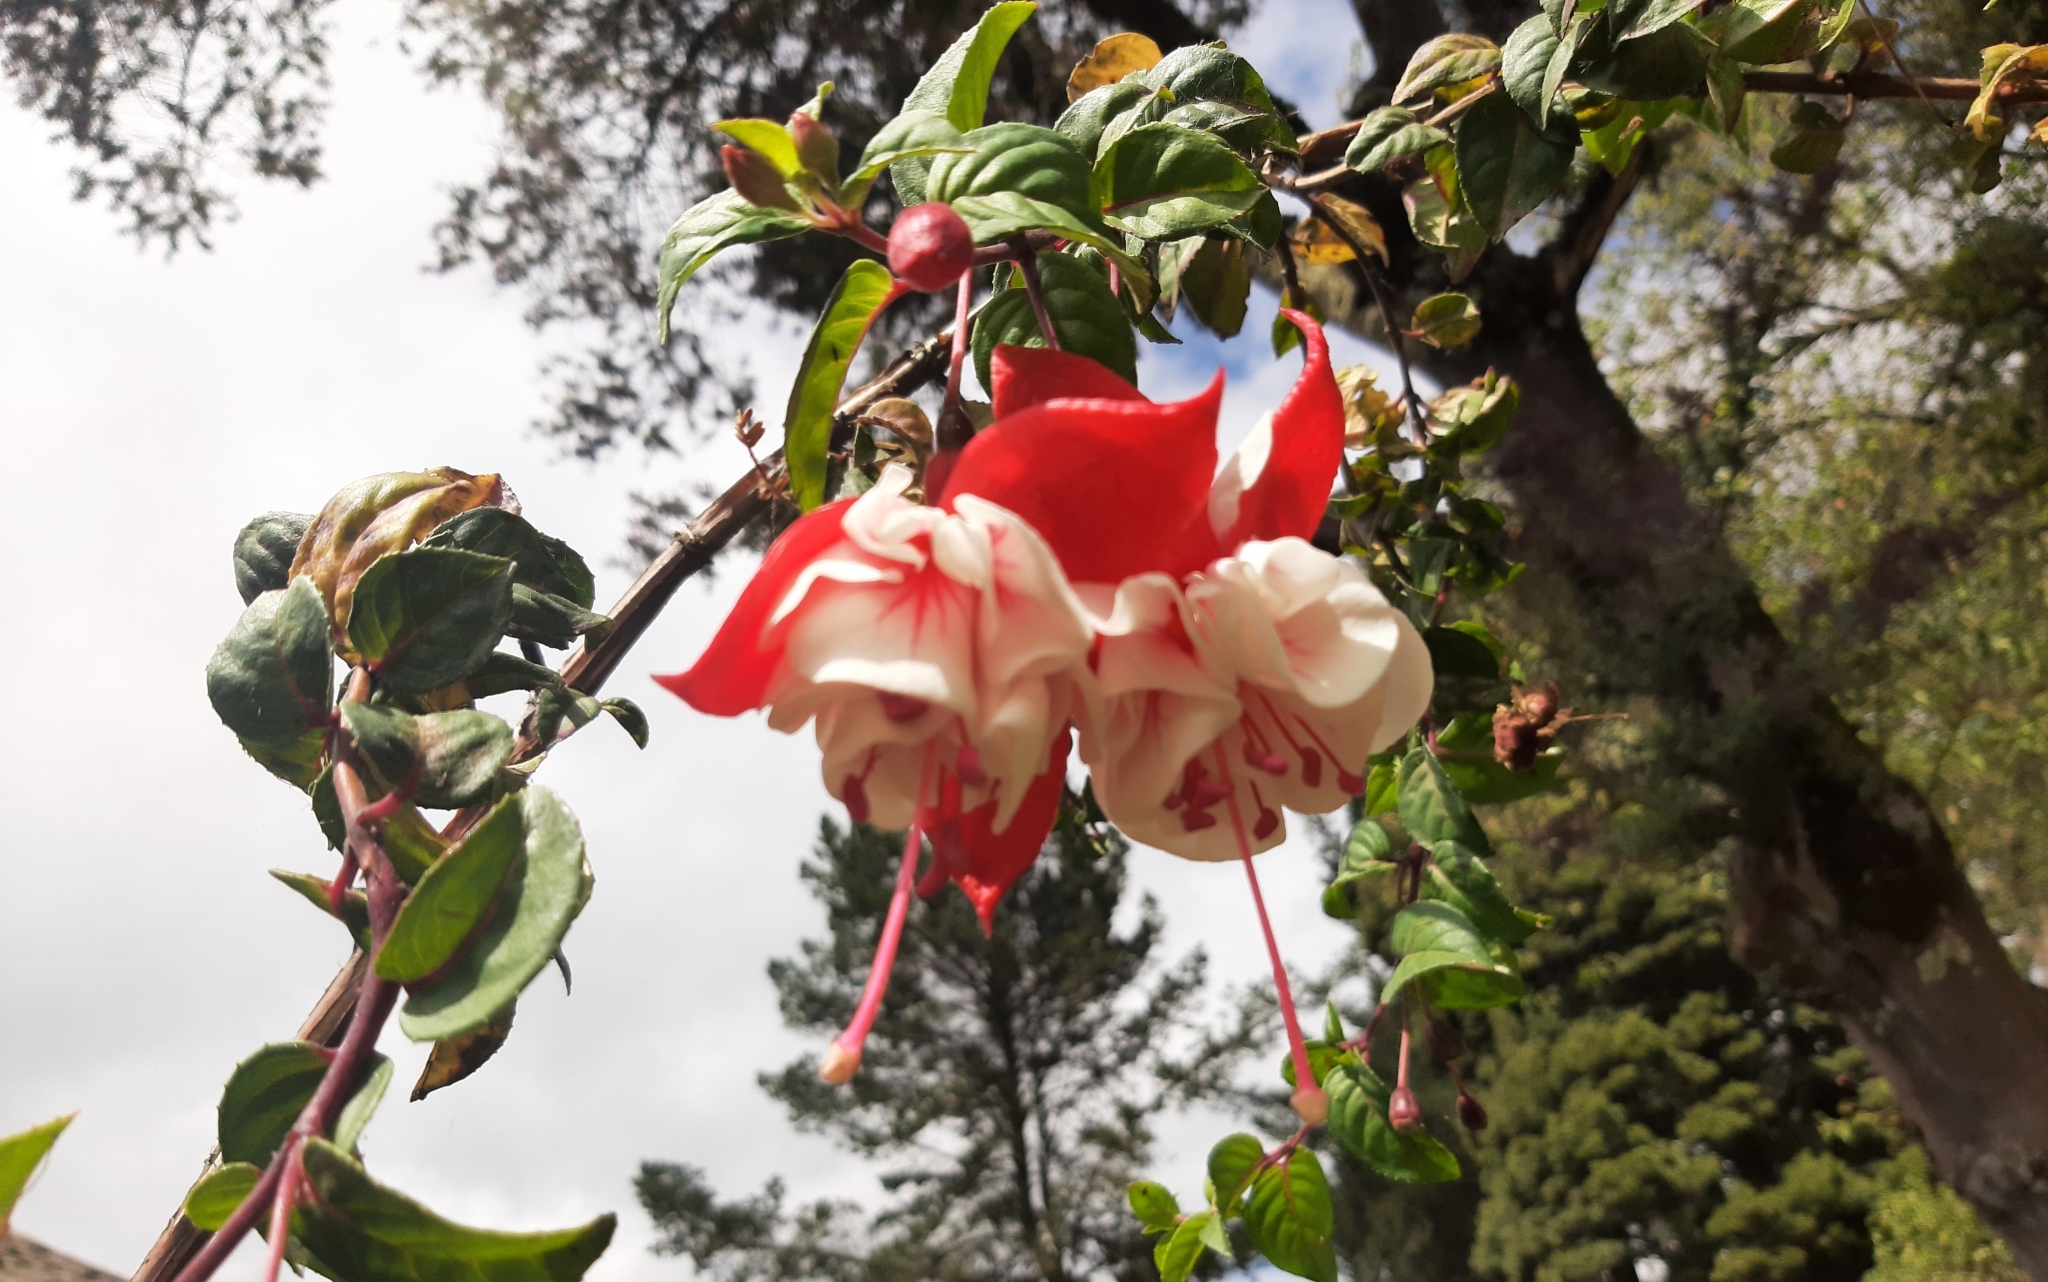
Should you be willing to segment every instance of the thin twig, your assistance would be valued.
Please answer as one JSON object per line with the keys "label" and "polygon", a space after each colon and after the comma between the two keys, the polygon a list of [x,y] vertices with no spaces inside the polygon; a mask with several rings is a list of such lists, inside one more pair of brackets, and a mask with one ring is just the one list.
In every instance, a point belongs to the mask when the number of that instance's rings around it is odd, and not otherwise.
{"label": "thin twig", "polygon": [[1427,431],[1414,385],[1403,333],[1395,323],[1394,304],[1386,285],[1369,261],[1374,252],[1359,241],[1347,227],[1324,206],[1319,197],[1309,197],[1308,201],[1313,216],[1349,247],[1381,313],[1389,345],[1396,357],[1403,387],[1405,409],[1418,446],[1428,446]]}
{"label": "thin twig", "polygon": [[943,453],[962,449],[972,434],[973,428],[962,407],[961,379],[968,347],[973,289],[973,270],[962,274],[957,286],[956,307],[943,401],[935,430],[934,451]]}

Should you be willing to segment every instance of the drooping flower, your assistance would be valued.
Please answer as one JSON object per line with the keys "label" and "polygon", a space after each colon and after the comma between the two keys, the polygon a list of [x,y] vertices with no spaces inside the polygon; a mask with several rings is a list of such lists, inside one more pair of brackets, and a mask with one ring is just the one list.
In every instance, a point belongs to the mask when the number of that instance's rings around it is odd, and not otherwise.
{"label": "drooping flower", "polygon": [[1428,705],[1432,672],[1420,635],[1353,564],[1311,546],[1342,461],[1345,415],[1319,327],[1291,312],[1304,334],[1305,366],[1293,389],[1219,472],[1214,445],[1222,376],[1189,401],[1156,404],[1092,361],[1038,349],[999,348],[991,365],[996,422],[968,445],[947,480],[947,504],[983,496],[1038,528],[1097,617],[1093,696],[1081,710],[1082,752],[1105,813],[1135,839],[1193,859],[1234,859],[1241,837],[1223,817],[1237,811],[1252,851],[1270,848],[1285,838],[1280,807],[1322,814],[1361,791],[1363,760],[1403,735]]}

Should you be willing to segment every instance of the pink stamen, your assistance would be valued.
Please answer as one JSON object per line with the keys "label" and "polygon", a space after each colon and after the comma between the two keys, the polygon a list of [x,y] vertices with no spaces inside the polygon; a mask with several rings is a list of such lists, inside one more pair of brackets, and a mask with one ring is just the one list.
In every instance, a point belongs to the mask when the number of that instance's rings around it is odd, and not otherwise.
{"label": "pink stamen", "polygon": [[[1307,1055],[1289,982],[1265,906],[1234,788],[1228,795],[1228,806],[1234,832],[1273,971],[1281,1013],[1288,1037],[1290,1054],[1295,1072],[1296,1088],[1290,1104],[1308,1125],[1320,1125],[1328,1116],[1328,1097],[1316,1081]],[[1219,743],[1216,748],[1217,763],[1225,779],[1229,778],[1227,758]]]}
{"label": "pink stamen", "polygon": [[1320,787],[1322,760],[1315,751],[1298,743],[1288,731],[1286,720],[1273,705],[1264,692],[1255,690],[1278,731],[1292,749],[1302,757],[1303,780],[1311,788]]}
{"label": "pink stamen", "polygon": [[1270,744],[1250,712],[1241,717],[1241,724],[1246,740],[1243,754],[1246,761],[1253,768],[1272,775],[1279,776],[1286,774],[1287,767],[1285,759],[1271,750]]}
{"label": "pink stamen", "polygon": [[[1364,790],[1364,779],[1360,776],[1347,771],[1340,765],[1341,758],[1323,742],[1307,719],[1297,717],[1297,721],[1305,733],[1330,759],[1337,772],[1337,782],[1340,789],[1350,794],[1361,794]],[[1315,786],[1315,781],[1310,780],[1311,786]]]}
{"label": "pink stamen", "polygon": [[[829,1044],[819,1071],[821,1079],[836,1086],[849,1080],[859,1068],[866,1039],[879,1012],[901,940],[914,884],[922,833],[916,816],[909,827],[897,880],[869,976],[857,1009],[847,1028]],[[920,812],[930,788],[933,769],[933,751],[928,745],[918,799]]]}
{"label": "pink stamen", "polygon": [[1253,833],[1256,838],[1263,840],[1272,834],[1278,827],[1280,820],[1278,814],[1264,802],[1255,782],[1247,781],[1254,800],[1259,806],[1258,816],[1254,824]]}

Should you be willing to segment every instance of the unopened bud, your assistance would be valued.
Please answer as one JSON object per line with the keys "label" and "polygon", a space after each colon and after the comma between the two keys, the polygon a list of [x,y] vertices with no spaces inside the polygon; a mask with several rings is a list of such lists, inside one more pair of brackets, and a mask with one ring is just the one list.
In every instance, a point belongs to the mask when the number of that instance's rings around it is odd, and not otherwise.
{"label": "unopened bud", "polygon": [[1468,1093],[1461,1091],[1457,1099],[1457,1109],[1461,1123],[1469,1130],[1475,1133],[1484,1130],[1488,1123],[1488,1116],[1485,1109],[1477,1099]]}
{"label": "unopened bud", "polygon": [[836,1040],[829,1044],[819,1070],[820,1079],[830,1085],[843,1085],[853,1077],[859,1068],[862,1056],[859,1050],[849,1051]]}
{"label": "unopened bud", "polygon": [[731,187],[745,200],[757,207],[795,209],[799,207],[797,200],[788,190],[780,172],[768,158],[757,152],[734,145],[725,145],[721,150],[722,164]]}
{"label": "unopened bud", "polygon": [[1322,1088],[1312,1083],[1298,1088],[1291,1097],[1290,1102],[1293,1109],[1306,1125],[1313,1126],[1322,1125],[1327,1119],[1329,1112],[1329,1102],[1327,1094]]}
{"label": "unopened bud", "polygon": [[911,207],[897,217],[888,238],[888,263],[893,274],[916,291],[937,292],[952,287],[973,264],[974,248],[972,233],[963,219],[946,204],[930,202]]}
{"label": "unopened bud", "polygon": [[810,115],[800,112],[789,117],[788,125],[799,159],[806,169],[828,181],[836,183],[839,176],[839,144],[832,132]]}
{"label": "unopened bud", "polygon": [[1421,1129],[1423,1125],[1422,1112],[1417,1098],[1409,1087],[1401,1084],[1392,1092],[1388,1108],[1388,1122],[1394,1130],[1403,1134],[1411,1134]]}
{"label": "unopened bud", "polygon": [[1465,1054],[1465,1043],[1460,1032],[1452,1023],[1435,1018],[1433,1014],[1426,1024],[1426,1042],[1433,1061],[1439,1064],[1447,1064]]}

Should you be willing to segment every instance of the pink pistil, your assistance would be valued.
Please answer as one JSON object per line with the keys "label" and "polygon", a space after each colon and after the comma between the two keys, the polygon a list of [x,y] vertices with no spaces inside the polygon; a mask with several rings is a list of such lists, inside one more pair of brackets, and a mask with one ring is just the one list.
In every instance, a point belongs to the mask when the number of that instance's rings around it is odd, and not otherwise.
{"label": "pink pistil", "polygon": [[[819,1071],[821,1079],[832,1085],[844,1084],[858,1071],[866,1039],[878,1014],[900,944],[914,882],[923,833],[915,816],[908,830],[898,877],[866,985],[854,1016],[844,1031],[829,1044]],[[918,800],[920,811],[932,783],[933,754],[928,746]]]}
{"label": "pink pistil", "polygon": [[[1328,1097],[1316,1081],[1305,1047],[1289,982],[1265,906],[1236,795],[1232,788],[1227,799],[1232,825],[1269,956],[1295,1074],[1296,1089],[1289,1102],[1305,1123],[1312,1126],[1321,1124],[1328,1116]],[[1217,762],[1225,780],[1229,778],[1227,759],[1220,744],[1216,748]]]}

